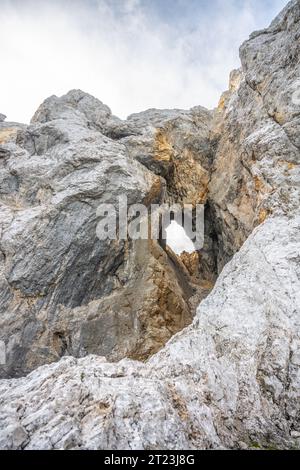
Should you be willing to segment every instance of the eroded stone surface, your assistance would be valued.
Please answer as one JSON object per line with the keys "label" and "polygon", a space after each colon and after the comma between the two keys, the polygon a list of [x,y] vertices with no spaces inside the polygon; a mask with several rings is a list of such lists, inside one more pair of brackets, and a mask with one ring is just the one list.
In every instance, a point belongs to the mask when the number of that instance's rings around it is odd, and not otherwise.
{"label": "eroded stone surface", "polygon": [[216,114],[213,134],[217,147],[209,189],[211,204],[218,227],[219,245],[219,270],[250,234],[254,227],[271,214],[287,213],[299,205],[299,120],[299,107],[292,99],[300,74],[299,47],[299,1],[293,1],[272,24],[270,28],[253,34],[241,47],[240,54],[243,69],[231,73],[230,88],[222,97]]}
{"label": "eroded stone surface", "polygon": [[63,358],[60,362],[39,368],[24,379],[2,380],[0,387],[1,427],[0,440],[2,448],[41,448],[134,449],[231,448],[263,446],[279,448],[299,446],[294,434],[299,430],[300,395],[299,370],[300,339],[299,334],[300,285],[299,242],[300,216],[292,218],[283,217],[270,219],[255,230],[240,251],[224,269],[211,295],[200,304],[194,324],[177,334],[164,349],[145,364],[124,360],[116,364],[109,363],[103,358],[91,356],[81,359]]}
{"label": "eroded stone surface", "polygon": [[[237,252],[223,269],[212,292],[200,305],[192,325],[175,335],[162,350],[143,363],[126,359],[112,364],[102,357],[90,356],[78,359],[66,357],[55,363],[38,368],[25,378],[0,381],[0,448],[168,449],[251,448],[299,448],[300,418],[300,358],[300,238],[299,105],[292,101],[295,80],[299,77],[299,35],[300,1],[293,0],[266,31],[254,33],[241,49],[242,69],[232,74],[230,90],[223,96],[211,124],[211,114],[196,108],[196,115],[207,116],[199,131],[200,151],[188,153],[208,175],[208,230],[204,257],[207,267],[212,261],[210,253],[215,252],[219,270]],[[167,184],[180,184],[170,169],[177,158],[174,146],[182,131],[193,128],[194,111],[148,111],[123,122],[111,116],[105,106],[88,118],[95,101],[84,97],[73,118],[69,116],[78,100],[77,92],[62,103],[63,125],[70,124],[68,131],[57,126],[56,103],[43,105],[35,116],[33,126],[50,126],[49,140],[38,131],[34,152],[30,128],[12,134],[1,150],[1,157],[12,161],[23,171],[16,174],[29,181],[21,201],[22,226],[29,229],[21,232],[13,212],[12,190],[14,186],[4,165],[3,180],[10,189],[4,206],[2,235],[8,255],[3,255],[4,302],[17,308],[11,314],[5,309],[5,325],[19,321],[20,289],[26,293],[26,306],[32,303],[25,289],[37,289],[45,284],[19,260],[14,278],[11,260],[24,237],[29,247],[33,247],[28,235],[34,236],[34,220],[40,209],[36,188],[40,181],[50,182],[64,195],[50,194],[56,204],[64,204],[65,198],[89,197],[89,204],[109,191],[109,184],[99,197],[92,183],[96,177],[94,168],[84,180],[77,174],[64,174],[65,147],[56,146],[57,138],[76,139],[82,125],[86,136],[108,141],[108,147],[115,145],[119,167],[113,177],[118,180],[122,165],[129,171],[124,178],[136,197],[136,186],[128,184],[137,178],[144,197],[149,198],[154,178],[163,178]],[[81,320],[100,301],[89,290],[85,306],[65,302],[62,316]],[[147,250],[147,260],[155,258],[154,269],[161,286],[160,268],[169,269],[173,257],[158,246]],[[175,271],[181,301],[188,297],[189,282],[183,282],[182,274],[188,272],[193,260],[183,256]],[[194,187],[184,189],[180,191],[168,190],[168,197],[186,200],[195,196]],[[122,291],[109,289],[110,276],[100,295],[103,302]],[[36,161],[41,175],[30,180],[30,168]],[[147,268],[139,278],[146,293],[139,301],[147,298],[144,279],[149,279]],[[85,141],[85,152],[79,152],[78,172],[87,153]],[[108,158],[101,147],[100,164],[104,165]],[[157,288],[163,302],[167,299],[164,289]],[[131,256],[139,256],[139,246],[129,251]],[[7,288],[8,281],[15,286],[13,296]],[[140,261],[144,267],[145,251],[143,246]],[[4,238],[7,229],[17,237]],[[67,190],[59,181],[68,177]],[[127,271],[125,261],[120,271],[124,277]],[[177,310],[171,297],[171,314]],[[213,247],[208,240],[214,237],[218,237]],[[55,344],[65,343],[58,335]],[[57,253],[49,265],[57,263]],[[216,154],[212,163],[211,153],[215,148]],[[128,268],[139,265],[129,261]],[[90,163],[84,161],[84,173]],[[164,277],[172,283],[173,275]],[[56,285],[60,290],[62,275]],[[94,159],[94,146],[89,158]],[[53,160],[57,161],[53,175]]]}
{"label": "eroded stone surface", "polygon": [[[0,123],[1,163],[1,242],[0,274],[1,294],[0,305],[1,317],[0,340],[5,341],[7,364],[0,368],[1,376],[15,376],[22,375],[42,364],[53,361],[66,354],[81,357],[89,353],[105,355],[114,361],[126,356],[143,360],[162,347],[171,336],[191,322],[195,307],[188,302],[197,289],[176,258],[171,259],[157,242],[101,241],[96,237],[97,207],[102,203],[109,203],[118,208],[118,196],[127,196],[128,206],[134,203],[142,203],[148,206],[168,201],[168,192],[183,185],[167,182],[167,174],[150,171],[137,153],[136,134],[145,147],[150,145],[154,153],[149,150],[149,158],[160,161],[164,139],[168,156],[168,175],[172,173],[175,159],[183,169],[186,155],[174,151],[175,141],[185,149],[191,143],[185,144],[186,136],[196,128],[201,142],[207,146],[211,113],[202,109],[168,112],[151,111],[132,116],[126,123],[111,115],[109,108],[93,97],[77,89],[60,98],[50,97],[39,107],[29,126],[6,123]],[[208,185],[208,172],[198,163],[198,172],[193,170],[194,157],[190,157],[186,170],[196,175],[187,192],[175,198],[177,203],[184,200],[193,204],[200,201],[199,184]],[[167,131],[172,128],[172,145],[167,142]],[[183,182],[187,185],[187,175],[182,174]],[[200,299],[208,292],[201,290]]]}

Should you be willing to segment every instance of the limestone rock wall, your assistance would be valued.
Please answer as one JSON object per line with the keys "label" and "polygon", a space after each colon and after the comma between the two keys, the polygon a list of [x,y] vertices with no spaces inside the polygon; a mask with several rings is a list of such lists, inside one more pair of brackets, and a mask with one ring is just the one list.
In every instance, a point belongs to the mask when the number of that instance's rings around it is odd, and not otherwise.
{"label": "limestone rock wall", "polygon": [[[51,97],[40,107],[30,127],[0,123],[1,202],[1,336],[8,344],[9,370],[2,369],[3,374],[21,373],[65,355],[61,360],[38,368],[26,377],[0,381],[0,447],[8,449],[123,449],[300,448],[300,295],[300,197],[299,146],[300,116],[299,103],[292,100],[299,74],[299,45],[300,1],[292,0],[267,30],[254,33],[241,49],[242,68],[231,75],[230,90],[223,95],[215,114],[196,107],[188,112],[151,110],[121,121],[111,115],[106,106],[81,92],[74,91],[62,98]],[[158,244],[147,246],[113,243],[107,246],[95,241],[95,204],[115,198],[125,189],[132,201],[174,200],[206,202],[206,241],[198,273],[189,274],[195,256],[178,258]],[[194,286],[214,270],[213,263],[220,274],[212,291],[200,304],[192,324],[178,333],[162,349],[163,342],[190,321],[188,304],[193,302]],[[145,362],[124,359],[116,363],[109,362],[108,357],[132,356],[143,359],[156,350],[161,349]],[[96,352],[83,358],[71,357],[64,331],[71,331],[73,357]],[[122,325],[120,334],[113,335],[115,325]],[[195,168],[194,178],[188,176],[190,168]],[[65,232],[66,220],[72,232]],[[87,350],[75,351],[86,344]]]}
{"label": "limestone rock wall", "polygon": [[299,1],[291,3],[273,23],[269,29],[253,33],[240,49],[242,68],[231,74],[229,91],[222,96],[215,114],[212,138],[216,146],[216,151],[209,189],[211,205],[218,228],[219,246],[219,271],[237,250],[249,235],[255,226],[263,222],[269,215],[287,213],[292,211],[299,206],[299,107],[293,101],[293,95],[299,84],[300,69],[299,58]]}
{"label": "limestone rock wall", "polygon": [[[208,183],[208,171],[194,160],[199,155],[207,167],[210,113],[202,108],[185,111],[163,112],[151,111],[130,117],[127,121],[122,121],[112,115],[108,107],[93,97],[76,89],[60,98],[50,97],[39,107],[29,126],[6,122],[0,123],[1,188],[0,217],[1,222],[0,259],[0,340],[4,341],[6,350],[6,364],[0,366],[0,376],[20,376],[45,363],[52,362],[67,354],[80,357],[90,353],[104,355],[115,361],[125,356],[137,359],[145,359],[162,347],[171,336],[191,322],[196,307],[188,302],[198,289],[175,257],[171,259],[157,242],[136,242],[120,240],[101,241],[96,237],[97,207],[102,203],[112,203],[118,211],[118,197],[127,195],[128,205],[135,203],[152,204],[166,202],[178,187],[173,202],[201,202]],[[195,151],[187,158],[188,148],[193,146],[193,138],[204,147],[203,154]],[[186,186],[189,172],[195,176],[185,194],[181,188]],[[173,177],[175,161],[180,171]],[[182,147],[182,153],[175,149],[175,144]],[[200,298],[207,294],[207,289],[200,292]],[[165,172],[159,167],[165,165]],[[197,140],[192,131],[196,131]]]}

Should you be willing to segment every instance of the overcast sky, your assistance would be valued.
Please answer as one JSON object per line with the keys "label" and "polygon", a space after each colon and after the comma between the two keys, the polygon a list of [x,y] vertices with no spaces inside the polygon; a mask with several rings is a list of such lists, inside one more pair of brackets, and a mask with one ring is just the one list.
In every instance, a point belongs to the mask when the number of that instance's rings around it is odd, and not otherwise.
{"label": "overcast sky", "polygon": [[39,104],[51,94],[61,95],[74,88],[79,88],[92,94],[110,106],[114,114],[124,118],[129,114],[152,107],[165,108],[179,107],[186,108],[200,104],[210,108],[216,106],[221,92],[227,88],[229,71],[239,66],[238,47],[252,31],[266,27],[287,2],[287,0],[30,0],[0,0],[0,52],[1,64],[0,113],[6,114],[9,120],[28,122]]}

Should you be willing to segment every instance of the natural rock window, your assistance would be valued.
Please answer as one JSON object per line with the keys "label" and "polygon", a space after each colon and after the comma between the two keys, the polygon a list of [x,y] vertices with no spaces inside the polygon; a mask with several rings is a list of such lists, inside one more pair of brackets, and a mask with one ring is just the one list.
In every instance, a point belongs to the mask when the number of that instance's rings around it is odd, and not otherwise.
{"label": "natural rock window", "polygon": [[184,252],[191,253],[196,252],[194,244],[188,236],[185,231],[183,227],[179,225],[176,221],[172,221],[166,229],[167,235],[166,241],[166,245],[172,249],[177,255],[182,255],[180,254]]}

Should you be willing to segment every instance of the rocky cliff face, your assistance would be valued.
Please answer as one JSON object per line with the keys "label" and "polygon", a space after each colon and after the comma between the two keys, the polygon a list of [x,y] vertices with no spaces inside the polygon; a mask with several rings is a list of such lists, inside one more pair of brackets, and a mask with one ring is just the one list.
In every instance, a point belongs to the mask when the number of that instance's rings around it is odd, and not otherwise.
{"label": "rocky cliff face", "polygon": [[[300,104],[293,99],[300,73],[299,46],[300,1],[293,0],[266,30],[254,33],[240,49],[242,68],[232,73],[229,91],[222,96],[217,110],[212,113],[200,107],[185,111],[146,111],[120,122],[101,102],[79,91],[73,91],[61,98],[51,97],[42,104],[29,126],[0,122],[1,229],[0,234],[1,338],[5,345],[7,360],[0,370],[3,377],[22,375],[36,368],[28,377],[0,381],[0,448],[176,449],[213,448],[291,448],[300,446],[300,296],[300,171]],[[206,228],[204,249],[197,253],[178,257],[160,242],[100,241],[95,237],[97,205],[102,202],[114,202],[125,192],[131,203],[180,202],[206,204]],[[204,297],[192,322],[194,304]],[[145,363],[131,359],[145,359],[152,355]]]}
{"label": "rocky cliff face", "polygon": [[42,364],[56,360],[68,354],[78,357],[91,353],[103,355],[115,360],[126,356],[143,360],[161,348],[172,335],[191,322],[195,310],[188,300],[197,293],[203,298],[209,291],[205,282],[195,285],[177,256],[169,256],[157,241],[101,241],[96,237],[97,207],[102,203],[112,203],[117,208],[118,196],[127,195],[128,205],[135,203],[151,204],[166,202],[187,202],[193,204],[204,201],[208,186],[210,161],[209,128],[212,114],[200,107],[189,111],[151,111],[132,116],[124,122],[112,116],[109,108],[94,98],[80,91],[72,91],[62,98],[50,97],[40,107],[28,127],[4,122],[0,124],[1,160],[1,301],[1,338],[6,344],[6,364],[0,367],[2,377],[23,375]]}
{"label": "rocky cliff face", "polygon": [[270,214],[291,213],[299,206],[298,179],[299,175],[298,171],[300,143],[299,138],[299,108],[293,100],[293,94],[299,85],[299,2],[292,2],[272,24],[269,29],[253,33],[248,41],[241,46],[240,53],[242,69],[231,73],[229,91],[223,94],[215,114],[214,137],[218,143],[209,189],[211,202],[217,222],[219,238],[219,270],[239,248],[252,231],[255,226],[262,223]]}

